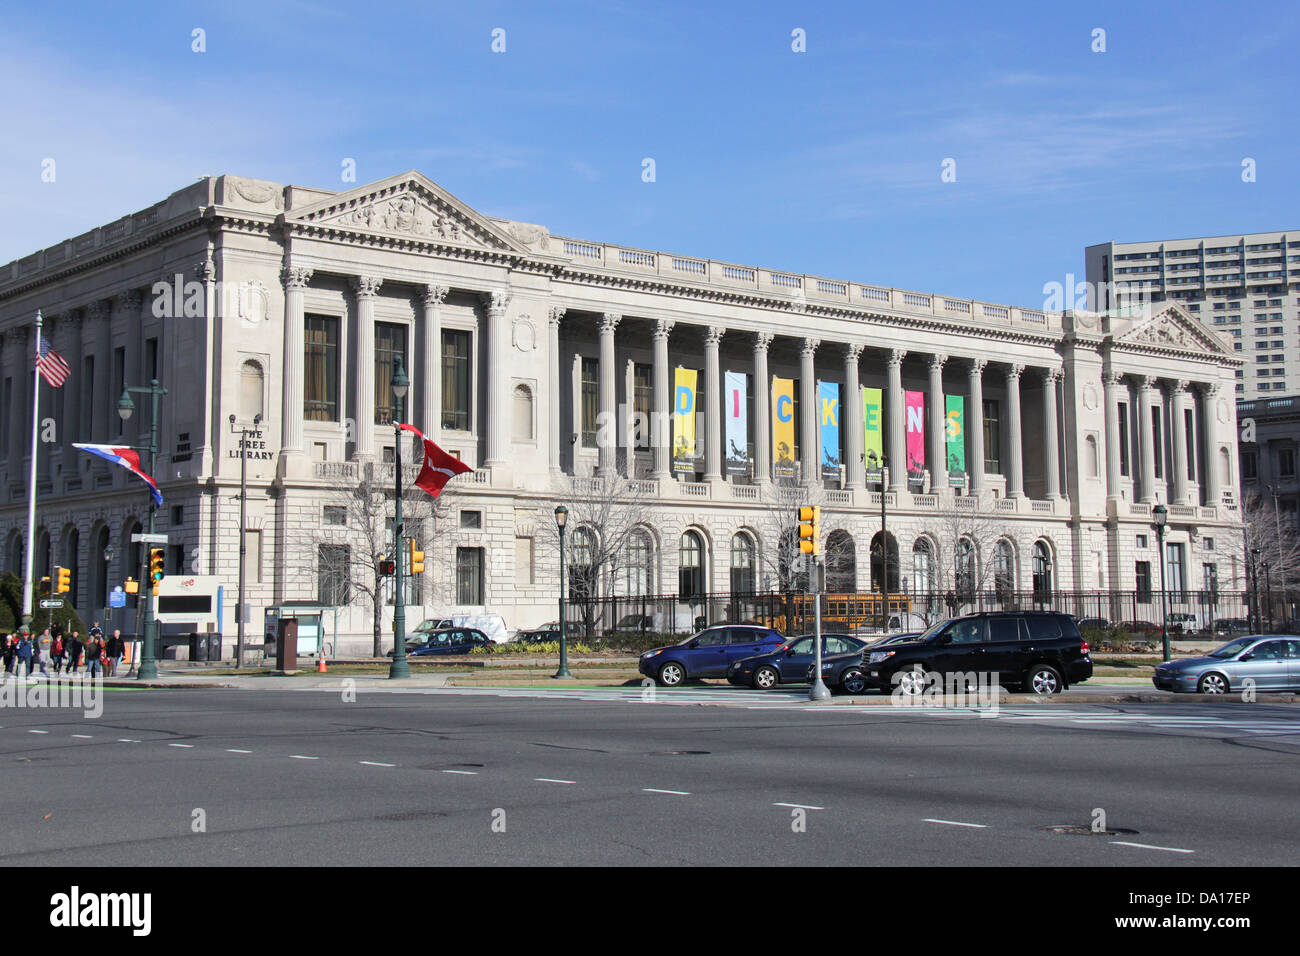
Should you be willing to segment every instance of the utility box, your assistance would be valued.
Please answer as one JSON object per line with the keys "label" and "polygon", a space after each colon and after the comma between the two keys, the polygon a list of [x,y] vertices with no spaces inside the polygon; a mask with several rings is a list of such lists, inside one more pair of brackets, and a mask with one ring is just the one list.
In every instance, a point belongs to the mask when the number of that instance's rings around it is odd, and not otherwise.
{"label": "utility box", "polygon": [[276,645],[276,652],[277,670],[284,671],[297,670],[297,662],[298,620],[294,618],[279,618],[278,623],[278,629]]}

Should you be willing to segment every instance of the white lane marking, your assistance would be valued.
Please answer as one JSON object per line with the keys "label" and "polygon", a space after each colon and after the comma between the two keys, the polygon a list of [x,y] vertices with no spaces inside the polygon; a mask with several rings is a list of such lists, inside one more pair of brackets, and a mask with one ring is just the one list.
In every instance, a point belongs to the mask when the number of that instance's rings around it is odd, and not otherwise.
{"label": "white lane marking", "polygon": [[683,791],[653,788],[642,788],[643,792],[676,795],[692,795],[691,793]]}
{"label": "white lane marking", "polygon": [[365,761],[364,760],[359,763],[363,765],[386,767],[394,767],[396,764],[379,762]]}
{"label": "white lane marking", "polygon": [[445,770],[440,771],[444,773],[464,775],[476,775],[479,773],[475,771],[445,769]]}
{"label": "white lane marking", "polygon": [[537,782],[544,782],[560,784],[574,784],[576,781],[550,778],[533,778]]}
{"label": "white lane marking", "polygon": [[923,822],[972,828],[987,828],[987,825],[964,822],[946,820],[930,818],[925,818]]}
{"label": "white lane marking", "polygon": [[190,744],[176,743],[171,743],[167,746],[178,748],[192,748],[195,746]]}
{"label": "white lane marking", "polygon": [[45,730],[30,730],[27,732],[34,734],[48,734],[49,732]]}
{"label": "white lane marking", "polygon": [[137,743],[142,742],[137,739],[119,738],[117,742]]}
{"label": "white lane marking", "polygon": [[236,749],[231,748],[227,748],[227,752],[245,754],[249,754],[253,752],[249,750]]}
{"label": "white lane marking", "polygon": [[1194,850],[1178,848],[1156,846],[1125,841],[1109,841],[1113,845],[1119,845],[1160,851],[1190,854],[1194,853]]}
{"label": "white lane marking", "polygon": [[781,802],[777,802],[772,805],[777,806],[810,810],[824,810],[824,807]]}
{"label": "white lane marking", "polygon": [[290,755],[290,759],[316,760],[321,758],[317,756],[299,755]]}
{"label": "white lane marking", "polygon": [[73,734],[71,735],[73,738],[86,739],[93,739],[93,735],[81,734]]}

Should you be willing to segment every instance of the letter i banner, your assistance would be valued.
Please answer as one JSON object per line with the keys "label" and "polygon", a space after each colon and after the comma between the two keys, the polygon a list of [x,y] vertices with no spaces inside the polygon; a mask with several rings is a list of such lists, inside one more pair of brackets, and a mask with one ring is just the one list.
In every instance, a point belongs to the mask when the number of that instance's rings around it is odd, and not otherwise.
{"label": "letter i banner", "polygon": [[745,373],[727,371],[725,375],[725,432],[727,445],[726,458],[727,473],[734,475],[747,475],[749,471],[748,424],[747,415],[747,383]]}
{"label": "letter i banner", "polygon": [[674,391],[673,424],[674,429],[673,462],[674,471],[680,473],[695,474],[696,414],[695,401],[698,377],[698,370],[677,367],[674,374]]}
{"label": "letter i banner", "polygon": [[399,423],[399,428],[414,433],[423,442],[423,464],[414,484],[436,499],[450,480],[458,475],[474,471],[467,464],[444,451],[412,424]]}

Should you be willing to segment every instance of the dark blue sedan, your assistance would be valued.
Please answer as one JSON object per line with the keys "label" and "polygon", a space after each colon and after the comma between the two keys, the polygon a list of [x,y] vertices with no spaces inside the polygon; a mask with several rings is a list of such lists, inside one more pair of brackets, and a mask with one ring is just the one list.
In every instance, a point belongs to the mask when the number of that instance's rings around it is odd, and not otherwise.
{"label": "dark blue sedan", "polygon": [[492,641],[484,632],[470,628],[450,628],[431,632],[427,643],[409,652],[408,656],[460,655],[469,653],[476,647],[491,645]]}
{"label": "dark blue sedan", "polygon": [[[814,662],[814,635],[805,635],[791,640],[768,653],[742,659],[733,663],[726,676],[730,683],[765,690],[787,683],[806,683],[808,669]],[[838,633],[822,633],[822,657],[859,651],[866,645],[865,641],[851,635]]]}

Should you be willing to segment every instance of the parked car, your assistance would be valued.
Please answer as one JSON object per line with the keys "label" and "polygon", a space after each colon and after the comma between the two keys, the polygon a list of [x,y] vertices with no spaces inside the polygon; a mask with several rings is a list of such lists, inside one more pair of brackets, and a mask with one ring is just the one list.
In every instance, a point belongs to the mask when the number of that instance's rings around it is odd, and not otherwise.
{"label": "parked car", "polygon": [[1235,618],[1214,620],[1213,630],[1216,637],[1230,637],[1236,635],[1248,633],[1251,629],[1250,623],[1247,619]]}
{"label": "parked car", "polygon": [[472,628],[487,634],[495,643],[506,643],[511,636],[501,615],[491,615],[450,615],[430,617],[417,626],[413,633],[417,634],[444,630],[450,628]]}
{"label": "parked car", "polygon": [[1117,629],[1127,631],[1134,634],[1158,634],[1162,631],[1160,625],[1152,622],[1140,620],[1132,620],[1122,622],[1117,625]]}
{"label": "parked car", "polygon": [[[814,635],[805,635],[787,641],[768,653],[738,660],[731,664],[727,674],[728,681],[733,684],[765,690],[784,684],[805,682],[809,679],[807,673],[815,658]],[[866,642],[849,634],[837,633],[822,633],[822,657],[860,651]]]}
{"label": "parked car", "polygon": [[1300,638],[1293,636],[1270,636],[1248,635],[1230,641],[1203,657],[1170,661],[1156,666],[1152,683],[1159,689],[1177,692],[1197,692],[1207,694],[1225,694],[1240,689],[1247,678],[1253,680],[1256,690],[1300,690]]}
{"label": "parked car", "polygon": [[[1019,688],[1040,695],[1051,695],[1090,678],[1093,670],[1089,647],[1070,616],[1057,612],[1024,611],[1020,612],[987,612],[960,617],[937,625],[913,641],[863,650],[861,669],[864,685],[890,693],[896,685],[903,694],[918,695],[925,690],[927,673],[994,673],[1002,687]],[[823,682],[829,671],[847,691],[857,680],[842,660],[824,663]]]}
{"label": "parked car", "polygon": [[732,663],[740,659],[767,653],[787,640],[778,632],[770,628],[755,626],[721,625],[707,628],[679,643],[651,650],[641,656],[638,667],[641,673],[656,680],[661,686],[677,686],[689,679],[704,678],[725,678]]}
{"label": "parked car", "polygon": [[519,630],[511,639],[509,643],[541,643],[558,642],[560,637],[559,621],[547,623],[535,628]]}
{"label": "parked car", "polygon": [[431,633],[428,642],[415,650],[408,652],[411,657],[467,654],[477,647],[488,645],[494,643],[484,632],[471,628],[451,628]]}
{"label": "parked car", "polygon": [[1187,612],[1170,612],[1166,618],[1169,633],[1174,634],[1192,633],[1202,629],[1199,620],[1195,614]]}
{"label": "parked car", "polygon": [[1095,629],[1106,630],[1110,628],[1111,624],[1106,618],[1100,617],[1086,617],[1076,619],[1076,625],[1081,631],[1085,629]]}

